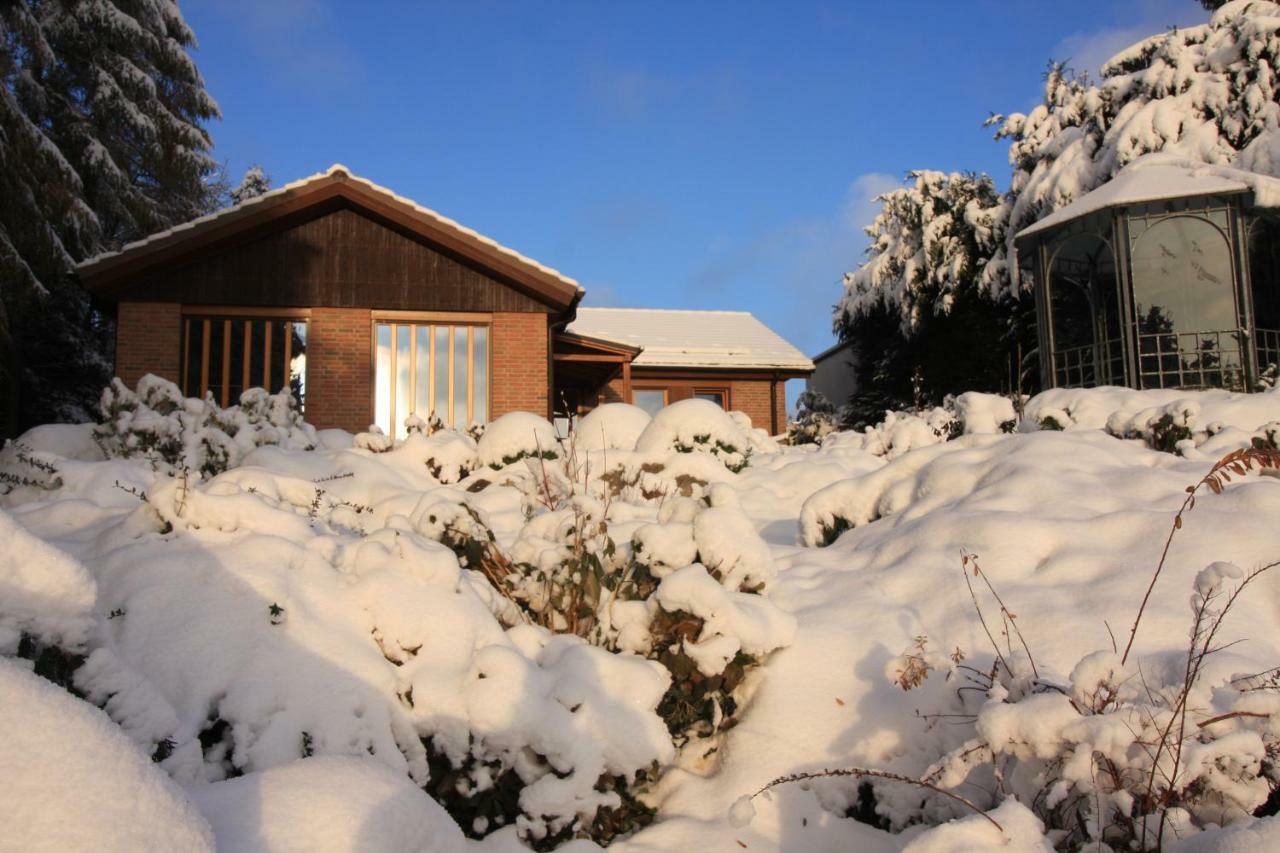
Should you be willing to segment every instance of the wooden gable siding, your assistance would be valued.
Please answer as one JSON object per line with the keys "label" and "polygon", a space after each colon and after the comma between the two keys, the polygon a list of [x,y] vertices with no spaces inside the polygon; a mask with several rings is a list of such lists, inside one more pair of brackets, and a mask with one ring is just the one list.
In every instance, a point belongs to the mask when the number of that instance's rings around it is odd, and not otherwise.
{"label": "wooden gable siding", "polygon": [[548,312],[552,309],[516,290],[475,263],[403,233],[345,206],[234,245],[218,247],[169,269],[150,273],[131,282],[119,295],[122,301],[160,301],[193,304],[251,306],[361,308],[433,311]]}

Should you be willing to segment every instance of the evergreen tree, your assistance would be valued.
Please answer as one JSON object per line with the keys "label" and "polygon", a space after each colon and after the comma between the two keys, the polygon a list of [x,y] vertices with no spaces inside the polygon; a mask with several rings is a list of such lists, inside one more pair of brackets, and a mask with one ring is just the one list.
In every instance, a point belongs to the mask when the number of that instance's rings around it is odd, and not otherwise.
{"label": "evergreen tree", "polygon": [[881,197],[882,211],[868,231],[873,239],[866,264],[846,276],[844,295],[835,308],[834,323],[843,340],[853,339],[864,357],[857,362],[861,418],[878,416],[871,410],[934,403],[945,393],[1019,387],[1018,376],[1036,377],[1019,354],[1034,351],[1029,281],[1016,282],[1008,263],[1015,233],[1104,183],[1142,156],[1158,153],[1177,162],[1229,166],[1274,176],[1280,172],[1280,4],[1263,0],[1236,0],[1215,10],[1205,24],[1154,35],[1120,52],[1106,64],[1096,86],[1059,64],[1049,65],[1042,103],[1027,114],[992,115],[997,138],[1010,140],[1011,189],[1001,196],[986,176],[915,171],[912,185]]}
{"label": "evergreen tree", "polygon": [[9,428],[52,420],[84,418],[110,374],[108,325],[70,275],[74,263],[203,213],[216,206],[218,169],[209,154],[212,142],[202,123],[219,115],[187,50],[196,40],[170,0],[8,0],[0,4],[0,290],[13,346],[0,373],[0,389],[9,392],[0,402]]}
{"label": "evergreen tree", "polygon": [[1019,352],[1031,335],[1029,319],[1014,298],[989,298],[981,286],[984,274],[997,269],[991,258],[1003,257],[1004,225],[1008,216],[1008,202],[987,175],[922,171],[909,174],[911,185],[881,196],[881,211],[866,231],[872,239],[868,262],[845,277],[845,293],[836,308],[835,327],[842,339],[854,341],[857,392],[846,410],[851,426],[878,421],[886,409],[937,405],[948,394],[966,390],[1005,392],[1018,388]]}
{"label": "evergreen tree", "polygon": [[260,165],[254,163],[245,173],[239,185],[230,191],[229,198],[231,204],[238,204],[266,193],[271,188],[271,180]]}

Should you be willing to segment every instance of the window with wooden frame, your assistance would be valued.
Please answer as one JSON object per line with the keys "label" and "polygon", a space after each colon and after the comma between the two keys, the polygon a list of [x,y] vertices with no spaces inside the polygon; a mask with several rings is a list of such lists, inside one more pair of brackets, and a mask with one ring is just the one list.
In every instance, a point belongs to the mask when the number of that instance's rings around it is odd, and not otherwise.
{"label": "window with wooden frame", "polygon": [[209,393],[222,408],[238,404],[242,393],[249,388],[262,387],[274,394],[286,388],[291,391],[300,409],[304,407],[306,392],[306,353],[308,338],[308,321],[305,312],[274,313],[270,316],[254,315],[247,313],[217,314],[201,312],[183,313],[182,386],[186,396],[203,397]]}
{"label": "window with wooden frame", "polygon": [[702,399],[710,401],[727,410],[729,397],[727,388],[695,388],[693,392],[693,397],[697,399]]}
{"label": "window with wooden frame", "polygon": [[490,331],[488,324],[439,321],[409,318],[374,319],[374,401],[375,423],[388,434],[402,439],[407,433],[404,420],[414,414],[425,420],[434,414],[447,425],[464,430],[469,424],[487,422],[489,409]]}
{"label": "window with wooden frame", "polygon": [[654,416],[659,411],[668,404],[668,390],[664,388],[633,388],[632,395],[632,403],[647,412],[650,416]]}

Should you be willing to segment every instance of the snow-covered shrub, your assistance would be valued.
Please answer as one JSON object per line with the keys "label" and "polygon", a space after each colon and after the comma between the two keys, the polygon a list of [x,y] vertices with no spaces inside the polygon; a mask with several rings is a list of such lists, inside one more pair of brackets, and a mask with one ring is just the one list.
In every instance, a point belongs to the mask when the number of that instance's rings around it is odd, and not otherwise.
{"label": "snow-covered shrub", "polygon": [[[1190,600],[1191,624],[1182,653],[1139,664],[1132,650],[1173,541],[1202,490],[1220,494],[1229,482],[1253,469],[1280,468],[1280,455],[1273,449],[1240,449],[1225,456],[1196,484],[1187,488],[1123,648],[1118,645],[1080,657],[1065,680],[1039,665],[1019,622],[970,554],[962,555],[961,570],[995,660],[988,666],[968,662],[959,647],[948,657],[929,653],[921,637],[894,667],[892,679],[905,690],[922,687],[932,670],[946,670],[947,679],[962,682],[940,715],[972,722],[972,736],[959,738],[918,777],[859,768],[804,774],[778,780],[844,775],[873,780],[882,813],[897,829],[916,821],[935,823],[948,816],[948,809],[918,795],[921,788],[981,813],[1007,796],[1029,806],[1060,849],[1158,849],[1202,830],[1243,820],[1275,798],[1280,786],[1280,728],[1274,721],[1280,705],[1275,668],[1243,674],[1224,653],[1229,646],[1224,629],[1229,612],[1253,583],[1280,564],[1280,559],[1248,572],[1231,563],[1213,562],[1196,575]],[[982,598],[995,603],[999,618],[984,616]],[[989,594],[980,596],[974,577],[982,579]],[[906,799],[893,793],[905,783],[909,787]]]}
{"label": "snow-covered shrub", "polygon": [[822,393],[807,389],[798,396],[796,418],[788,424],[785,439],[785,444],[794,445],[820,443],[825,436],[836,431],[838,427],[836,407]]}
{"label": "snow-covered shrub", "polygon": [[497,469],[512,465],[526,458],[549,460],[560,456],[560,448],[554,428],[547,420],[527,412],[510,412],[488,424],[477,442],[478,455],[480,464]]}
{"label": "snow-covered shrub", "polygon": [[442,483],[449,484],[456,483],[464,479],[479,465],[476,442],[464,433],[457,433],[451,430],[438,432],[425,441],[430,445],[424,462],[431,475]]}
{"label": "snow-covered shrub", "polygon": [[1224,648],[1221,628],[1233,602],[1264,569],[1247,574],[1236,565],[1211,563],[1196,576],[1191,603],[1192,624],[1185,658],[1172,666],[1141,668],[1112,648],[1081,657],[1064,684],[1041,678],[1022,683],[1000,663],[986,689],[986,701],[977,711],[974,737],[949,752],[923,778],[946,789],[964,788],[966,782],[999,778],[1006,793],[1031,806],[1046,828],[1059,834],[1059,848],[1077,849],[1105,844],[1112,849],[1155,850],[1174,839],[1250,817],[1280,785],[1280,728],[1273,719],[1280,710],[1280,696],[1265,687],[1267,674],[1245,677],[1210,665],[1209,656]]}
{"label": "snow-covered shrub", "polygon": [[293,449],[312,449],[317,441],[315,430],[303,420],[290,391],[273,395],[260,388],[246,389],[237,405],[223,410],[209,399],[185,398],[176,384],[149,374],[141,378],[133,391],[116,378],[101,396],[101,422],[93,433],[104,453],[111,457],[141,457],[158,470],[188,470],[211,476],[234,466],[249,452],[262,445],[276,445]]}
{"label": "snow-covered shrub", "polygon": [[730,415],[717,405],[707,400],[690,399],[679,401],[665,407],[656,415],[637,440],[636,451],[651,453],[675,450],[680,453],[704,453],[713,456],[732,472],[739,472],[747,467],[752,450],[752,438]]}
{"label": "snow-covered shrub", "polygon": [[14,662],[0,656],[0,729],[0,766],[4,772],[5,795],[0,798],[0,824],[3,828],[3,847],[13,850],[55,850],[92,849],[114,853],[138,850],[214,851],[214,838],[208,824],[178,785],[128,738],[105,714]]}
{"label": "snow-covered shrub", "polygon": [[1094,389],[1054,389],[1035,396],[1027,403],[1019,429],[1024,432],[1040,430],[1101,430],[1119,438],[1140,440],[1149,447],[1200,461],[1210,461],[1233,449],[1249,446],[1255,437],[1265,443],[1267,425],[1280,419],[1280,395],[1275,390],[1253,394],[1234,393],[1225,391],[1141,390],[1111,387]]}
{"label": "snow-covered shrub", "polygon": [[19,488],[28,488],[45,491],[55,490],[62,485],[57,464],[48,454],[41,454],[20,439],[5,444],[0,450],[0,494],[7,494]]}
{"label": "snow-covered shrub", "polygon": [[637,406],[625,403],[607,403],[598,406],[578,421],[573,432],[573,440],[580,451],[613,450],[634,450],[640,436],[648,426],[652,419],[648,413]]}

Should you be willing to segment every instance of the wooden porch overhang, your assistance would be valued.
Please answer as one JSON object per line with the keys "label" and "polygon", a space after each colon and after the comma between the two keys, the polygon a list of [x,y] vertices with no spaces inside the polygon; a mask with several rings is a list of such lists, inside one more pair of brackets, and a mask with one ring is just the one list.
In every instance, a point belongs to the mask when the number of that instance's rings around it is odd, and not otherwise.
{"label": "wooden porch overhang", "polygon": [[567,332],[561,332],[553,335],[552,350],[555,384],[558,389],[573,387],[588,389],[600,388],[621,375],[623,386],[623,398],[629,401],[631,397],[631,369],[633,360],[642,352],[643,347]]}

